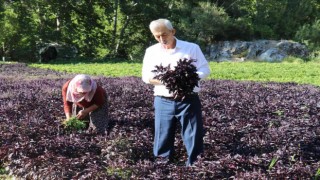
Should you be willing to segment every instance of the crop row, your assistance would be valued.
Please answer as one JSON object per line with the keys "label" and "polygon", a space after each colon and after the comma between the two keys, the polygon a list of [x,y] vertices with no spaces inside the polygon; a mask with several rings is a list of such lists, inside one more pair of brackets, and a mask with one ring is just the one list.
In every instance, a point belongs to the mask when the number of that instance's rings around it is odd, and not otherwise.
{"label": "crop row", "polygon": [[8,168],[9,172],[15,176],[27,179],[138,179],[224,179],[236,178],[243,179],[272,179],[276,178],[285,179],[308,179],[317,177],[320,165],[320,121],[320,90],[316,87],[309,85],[298,85],[294,83],[272,83],[240,82],[224,80],[207,80],[202,83],[202,91],[200,95],[203,107],[205,152],[201,156],[195,167],[188,168],[183,165],[187,157],[178,129],[175,144],[176,152],[174,158],[174,162],[168,165],[158,165],[153,162],[152,150],[153,138],[153,96],[152,87],[143,83],[140,78],[134,77],[113,78],[100,76],[95,78],[107,91],[109,103],[109,117],[111,122],[106,136],[98,135],[88,131],[74,132],[65,131],[61,125],[63,117],[63,111],[61,95],[61,86],[73,74],[61,73],[49,70],[31,68],[22,64],[0,64],[0,164]]}

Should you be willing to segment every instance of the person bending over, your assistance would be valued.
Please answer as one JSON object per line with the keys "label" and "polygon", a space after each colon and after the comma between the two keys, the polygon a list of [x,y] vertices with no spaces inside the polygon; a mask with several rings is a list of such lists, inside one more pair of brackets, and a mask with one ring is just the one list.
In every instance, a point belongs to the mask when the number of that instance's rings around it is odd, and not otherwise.
{"label": "person bending over", "polygon": [[63,85],[62,90],[62,95],[65,115],[67,120],[71,118],[71,117],[75,117],[81,120],[89,120],[89,130],[99,132],[97,133],[105,134],[108,124],[108,112],[106,91],[99,85],[89,76],[84,74],[78,74],[73,79],[69,80]]}

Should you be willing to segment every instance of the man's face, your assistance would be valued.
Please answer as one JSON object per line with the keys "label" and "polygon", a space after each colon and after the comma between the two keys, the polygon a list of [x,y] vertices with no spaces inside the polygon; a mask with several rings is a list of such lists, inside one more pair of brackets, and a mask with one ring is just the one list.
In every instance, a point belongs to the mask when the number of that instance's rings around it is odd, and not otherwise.
{"label": "man's face", "polygon": [[167,49],[171,49],[175,48],[175,40],[174,36],[175,34],[175,30],[168,30],[166,26],[160,26],[151,31],[156,40],[163,45],[163,47]]}

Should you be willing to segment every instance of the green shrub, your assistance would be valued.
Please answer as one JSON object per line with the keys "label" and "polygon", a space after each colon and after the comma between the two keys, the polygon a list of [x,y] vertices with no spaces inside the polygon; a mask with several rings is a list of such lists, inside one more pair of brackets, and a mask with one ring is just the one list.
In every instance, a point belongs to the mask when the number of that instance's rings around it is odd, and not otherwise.
{"label": "green shrub", "polygon": [[[1,164],[0,167],[0,175],[7,174],[7,172],[4,167],[3,168]],[[0,177],[0,179],[1,179],[1,178]]]}
{"label": "green shrub", "polygon": [[77,117],[72,117],[69,119],[67,119],[62,122],[63,126],[68,130],[76,130],[76,131],[84,129],[86,126],[85,122],[76,118]]}
{"label": "green shrub", "polygon": [[304,43],[310,48],[313,50],[320,50],[320,19],[318,19],[312,24],[307,24],[301,27],[297,32],[295,36],[295,38],[299,41]]}
{"label": "green shrub", "polygon": [[310,53],[309,57],[309,61],[316,62],[320,63],[320,48],[319,50],[315,50]]}
{"label": "green shrub", "polygon": [[301,63],[305,62],[305,60],[297,57],[289,56],[285,58],[284,57],[283,62],[294,63]]}

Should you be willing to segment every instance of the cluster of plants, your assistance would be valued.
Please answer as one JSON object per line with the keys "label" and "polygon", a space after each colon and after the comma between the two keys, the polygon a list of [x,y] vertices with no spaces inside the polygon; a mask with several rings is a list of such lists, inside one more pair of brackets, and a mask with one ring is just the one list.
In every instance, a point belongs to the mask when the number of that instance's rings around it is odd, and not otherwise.
{"label": "cluster of plants", "polygon": [[178,97],[184,97],[191,94],[196,86],[198,87],[198,84],[200,79],[197,73],[196,74],[197,70],[196,68],[192,63],[196,61],[197,60],[180,59],[177,63],[173,70],[171,69],[170,64],[164,68],[163,64],[155,66],[155,69],[151,71],[157,74],[154,78],[159,80],[164,83],[164,84],[169,91],[169,93],[173,93]]}
{"label": "cluster of plants", "polygon": [[62,126],[63,125],[65,129],[67,129],[71,131],[73,130],[78,131],[84,129],[86,126],[86,122],[85,124],[84,120],[81,120],[75,117],[71,117],[71,118],[63,120],[62,122]]}
{"label": "cluster of plants", "polygon": [[185,167],[186,153],[183,143],[179,135],[180,131],[179,126],[175,142],[175,150],[174,161],[168,165],[159,165],[154,163],[152,151],[154,126],[153,99],[153,87],[142,82],[141,78],[133,77],[112,78],[108,77],[95,77],[97,81],[108,92],[110,122],[107,135],[101,135],[86,131],[67,131],[61,124],[61,120],[64,116],[61,95],[61,88],[64,82],[74,75],[33,68],[20,64],[0,64],[0,167],[5,167],[8,173],[24,179],[307,179],[318,178],[320,170],[320,126],[320,91],[318,87],[307,85],[300,85],[293,83],[271,83],[241,82],[222,80],[209,80],[202,82],[200,97],[203,105],[204,135],[205,150],[194,167]]}

